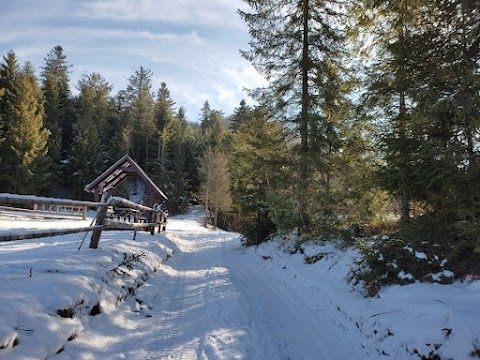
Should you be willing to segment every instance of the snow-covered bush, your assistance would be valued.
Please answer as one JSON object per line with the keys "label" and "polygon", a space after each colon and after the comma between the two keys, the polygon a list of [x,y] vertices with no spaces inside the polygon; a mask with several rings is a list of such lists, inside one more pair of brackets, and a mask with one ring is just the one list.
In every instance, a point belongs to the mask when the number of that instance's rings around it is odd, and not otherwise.
{"label": "snow-covered bush", "polygon": [[373,296],[377,294],[381,287],[385,285],[398,284],[405,285],[416,281],[429,282],[451,283],[454,278],[454,270],[445,255],[445,248],[439,245],[426,242],[413,243],[398,239],[394,239],[384,236],[360,240],[357,245],[363,255],[363,259],[359,263],[354,275],[355,279],[364,281],[369,296]]}

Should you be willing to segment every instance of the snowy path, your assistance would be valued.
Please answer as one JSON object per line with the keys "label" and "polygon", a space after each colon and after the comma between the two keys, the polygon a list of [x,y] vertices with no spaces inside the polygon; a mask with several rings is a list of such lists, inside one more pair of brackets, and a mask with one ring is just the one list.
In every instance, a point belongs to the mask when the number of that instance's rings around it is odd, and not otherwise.
{"label": "snowy path", "polygon": [[[480,315],[478,308],[480,281],[467,282],[448,285],[415,283],[407,286],[394,286],[383,289],[377,298],[363,298],[360,287],[349,284],[346,280],[359,254],[355,248],[340,249],[333,243],[305,243],[302,252],[292,255],[284,251],[289,244],[279,239],[263,244],[258,249],[241,247],[237,234],[205,229],[199,222],[201,213],[194,211],[185,216],[170,218],[166,233],[152,235],[141,232],[133,242],[129,232],[104,232],[99,249],[77,249],[82,237],[78,234],[0,244],[0,358],[7,360],[47,359],[51,360],[178,359],[242,360],[413,359],[421,358],[470,359],[472,355],[480,356]],[[3,225],[0,218],[0,230],[16,231],[21,228],[64,228],[69,222],[30,222],[6,220]],[[126,267],[125,259],[136,254],[142,259],[131,268]],[[323,260],[306,265],[304,254],[319,256]]]}
{"label": "snowy path", "polygon": [[[239,246],[238,235],[211,231],[203,228],[194,220],[183,219],[170,221],[167,237],[179,246],[174,256],[166,262],[167,266],[164,270],[166,277],[160,276],[150,282],[151,287],[138,295],[152,298],[150,317],[155,324],[154,336],[145,340],[141,346],[146,352],[144,359],[287,359],[288,357],[273,345],[269,329],[265,328],[263,323],[256,322],[235,279],[227,268],[225,255],[229,250],[229,245]],[[155,288],[153,297],[145,293]]]}
{"label": "snowy path", "polygon": [[[251,255],[246,254],[236,234],[205,229],[198,222],[198,214],[170,219],[166,235],[174,253],[135,295],[136,300],[130,299],[109,314],[108,318],[120,324],[113,333],[111,324],[94,319],[89,330],[67,346],[59,358],[146,359],[208,359],[212,360],[231,359],[259,360],[270,359],[331,359],[348,358],[341,347],[333,353],[331,343],[327,352],[323,345],[333,334],[327,334],[310,309],[296,293],[296,289],[289,288],[281,281],[272,280],[271,274],[261,272],[261,268],[252,265]],[[104,339],[103,345],[107,350],[97,352],[87,345],[100,337]],[[119,345],[116,339],[122,339]]]}
{"label": "snowy path", "polygon": [[[312,310],[302,297],[295,293],[305,294],[305,289],[295,289],[281,281],[272,280],[271,275],[254,266],[242,256],[244,251],[239,242],[238,235],[205,230],[195,221],[176,220],[170,224],[167,236],[179,245],[180,252],[170,260],[171,272],[162,294],[162,284],[159,284],[158,307],[152,314],[152,318],[159,317],[158,335],[146,342],[147,354],[146,359],[330,359],[348,358],[343,346],[331,346],[331,340],[339,341],[333,336],[331,327],[325,328],[318,316],[317,308]],[[329,347],[323,346],[328,341]],[[337,349],[332,354],[332,347]]]}

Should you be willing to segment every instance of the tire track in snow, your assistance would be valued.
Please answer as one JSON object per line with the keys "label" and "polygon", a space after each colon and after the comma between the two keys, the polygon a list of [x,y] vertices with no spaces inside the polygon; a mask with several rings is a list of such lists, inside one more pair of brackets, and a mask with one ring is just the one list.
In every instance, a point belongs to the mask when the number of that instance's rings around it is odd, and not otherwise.
{"label": "tire track in snow", "polygon": [[258,324],[263,329],[262,334],[268,334],[268,338],[275,350],[275,354],[274,358],[280,360],[290,360],[291,358],[286,347],[285,342],[275,335],[274,328],[275,324],[268,316],[264,308],[259,300],[249,289],[247,284],[241,280],[235,275],[231,275],[234,280],[234,284],[239,286],[248,304],[250,312]]}
{"label": "tire track in snow", "polygon": [[[246,282],[238,275],[242,273],[241,265],[238,268],[234,262],[229,262],[229,266],[231,270],[230,273],[233,283],[245,298],[249,311],[259,327],[263,330],[261,333],[265,340],[271,343],[275,353],[270,357],[271,354],[266,354],[268,358],[283,360],[291,360],[291,359],[284,341],[275,335],[274,327],[275,323],[271,320],[257,296],[253,293]],[[225,242],[222,247],[222,255],[225,255]],[[269,336],[265,339],[265,334]]]}
{"label": "tire track in snow", "polygon": [[[160,290],[157,296],[157,303],[162,313],[157,313],[159,324],[158,328],[154,330],[155,336],[149,347],[145,360],[170,359],[180,360],[183,359],[191,359],[192,346],[182,350],[177,347],[179,345],[176,341],[185,329],[185,315],[187,310],[197,305],[202,304],[203,299],[202,294],[198,294],[188,281],[188,277],[185,271],[193,260],[191,255],[198,253],[200,246],[208,242],[208,240],[195,241],[190,254],[186,255],[181,249],[177,252],[178,256],[174,256],[169,264],[178,272],[173,276],[169,276],[168,282],[162,286],[168,291],[164,293]],[[177,236],[170,235],[172,241],[178,240]],[[206,278],[209,279],[210,273],[210,269],[206,274]],[[209,293],[209,281],[205,290]]]}
{"label": "tire track in snow", "polygon": [[[182,321],[185,298],[185,287],[182,281],[178,280],[182,278],[178,274],[175,276],[169,276],[166,284],[164,284],[155,297],[156,302],[153,306],[158,306],[158,310],[152,313],[152,317],[158,319],[158,327],[154,330],[155,336],[152,340],[147,349],[147,354],[144,359],[147,360],[170,359],[179,359],[178,357],[171,354],[174,348],[173,339],[179,335],[179,327]],[[177,267],[184,261],[185,253],[179,250],[170,260],[169,264],[173,267]]]}

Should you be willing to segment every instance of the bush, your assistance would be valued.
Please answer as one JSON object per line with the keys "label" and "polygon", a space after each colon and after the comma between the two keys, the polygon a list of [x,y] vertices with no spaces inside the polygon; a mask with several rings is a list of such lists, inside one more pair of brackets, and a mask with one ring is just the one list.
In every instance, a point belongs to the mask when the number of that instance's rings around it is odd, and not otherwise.
{"label": "bush", "polygon": [[446,256],[449,254],[448,247],[443,247],[437,243],[427,242],[409,242],[398,239],[393,239],[385,236],[362,240],[356,244],[364,256],[353,275],[353,277],[364,282],[369,296],[375,296],[382,286],[386,285],[399,284],[403,285],[415,282],[415,281],[449,283],[453,281],[457,266]]}

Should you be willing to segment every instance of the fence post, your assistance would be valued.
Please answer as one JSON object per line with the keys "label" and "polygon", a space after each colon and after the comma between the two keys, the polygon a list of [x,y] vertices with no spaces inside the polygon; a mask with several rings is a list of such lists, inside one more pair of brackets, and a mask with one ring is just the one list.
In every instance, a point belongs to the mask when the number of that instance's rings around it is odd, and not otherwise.
{"label": "fence post", "polygon": [[[110,191],[106,189],[102,195],[101,204],[98,209],[97,207],[96,221],[96,225],[103,225],[104,218],[105,218],[108,206],[107,207],[107,202],[110,196]],[[102,229],[103,228],[98,228],[100,229],[95,229],[92,233],[91,239],[89,247],[93,249],[97,249],[100,240]]]}
{"label": "fence post", "polygon": [[82,219],[85,220],[87,219],[87,206],[84,206],[83,209],[83,214]]}

